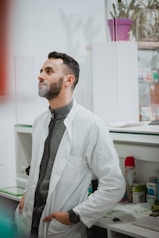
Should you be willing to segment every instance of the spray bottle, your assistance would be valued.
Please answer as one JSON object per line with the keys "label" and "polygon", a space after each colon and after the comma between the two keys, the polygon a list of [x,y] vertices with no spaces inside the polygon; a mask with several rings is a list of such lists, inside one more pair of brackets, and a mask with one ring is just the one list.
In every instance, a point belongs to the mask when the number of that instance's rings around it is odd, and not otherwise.
{"label": "spray bottle", "polygon": [[126,187],[126,193],[128,201],[128,202],[132,202],[132,187],[134,182],[135,184],[136,180],[136,176],[135,165],[135,160],[133,156],[129,156],[125,158],[125,171]]}

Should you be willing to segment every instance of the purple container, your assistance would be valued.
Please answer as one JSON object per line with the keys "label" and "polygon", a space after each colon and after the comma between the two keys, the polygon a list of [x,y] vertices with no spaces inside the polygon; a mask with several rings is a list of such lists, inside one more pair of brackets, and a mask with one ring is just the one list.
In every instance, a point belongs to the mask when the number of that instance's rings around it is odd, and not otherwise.
{"label": "purple container", "polygon": [[129,39],[129,33],[131,29],[132,25],[132,21],[131,19],[121,18],[115,18],[113,19],[108,19],[108,23],[111,39],[113,41],[128,41]]}

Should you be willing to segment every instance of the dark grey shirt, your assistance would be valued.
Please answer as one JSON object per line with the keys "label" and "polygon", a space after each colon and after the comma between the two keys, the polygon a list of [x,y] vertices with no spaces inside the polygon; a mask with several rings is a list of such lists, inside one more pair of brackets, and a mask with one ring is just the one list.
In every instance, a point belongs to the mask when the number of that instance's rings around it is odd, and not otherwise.
{"label": "dark grey shirt", "polygon": [[42,160],[40,166],[39,178],[38,181],[35,193],[34,208],[33,215],[32,228],[38,230],[39,223],[42,212],[45,206],[46,201],[48,193],[50,177],[51,175],[54,162],[59,145],[63,135],[65,131],[64,119],[65,119],[72,107],[73,103],[72,100],[69,104],[61,108],[54,110],[50,109],[52,116],[49,127],[49,133],[47,138],[45,142],[45,145]]}

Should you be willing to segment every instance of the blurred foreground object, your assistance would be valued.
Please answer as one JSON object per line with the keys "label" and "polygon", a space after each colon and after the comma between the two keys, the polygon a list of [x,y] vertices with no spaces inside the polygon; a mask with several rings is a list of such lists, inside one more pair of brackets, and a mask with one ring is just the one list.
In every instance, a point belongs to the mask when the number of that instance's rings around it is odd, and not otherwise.
{"label": "blurred foreground object", "polygon": [[9,14],[10,0],[1,0],[0,11],[0,48],[0,56],[1,54],[0,61],[0,66],[1,64],[0,71],[1,78],[0,83],[0,99],[7,94],[7,85],[8,81],[7,70],[7,55],[8,35],[8,24]]}
{"label": "blurred foreground object", "polygon": [[4,209],[2,210],[1,208],[0,213],[0,238],[16,238],[16,230],[15,226],[13,222],[10,218],[6,211]]}

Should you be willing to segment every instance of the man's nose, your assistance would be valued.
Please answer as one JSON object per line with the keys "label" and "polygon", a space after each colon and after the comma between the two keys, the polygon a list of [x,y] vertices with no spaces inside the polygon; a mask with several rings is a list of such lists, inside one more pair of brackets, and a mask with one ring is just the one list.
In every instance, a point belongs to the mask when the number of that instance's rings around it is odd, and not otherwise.
{"label": "man's nose", "polygon": [[37,78],[38,78],[39,81],[43,80],[43,77],[42,72],[40,72]]}

